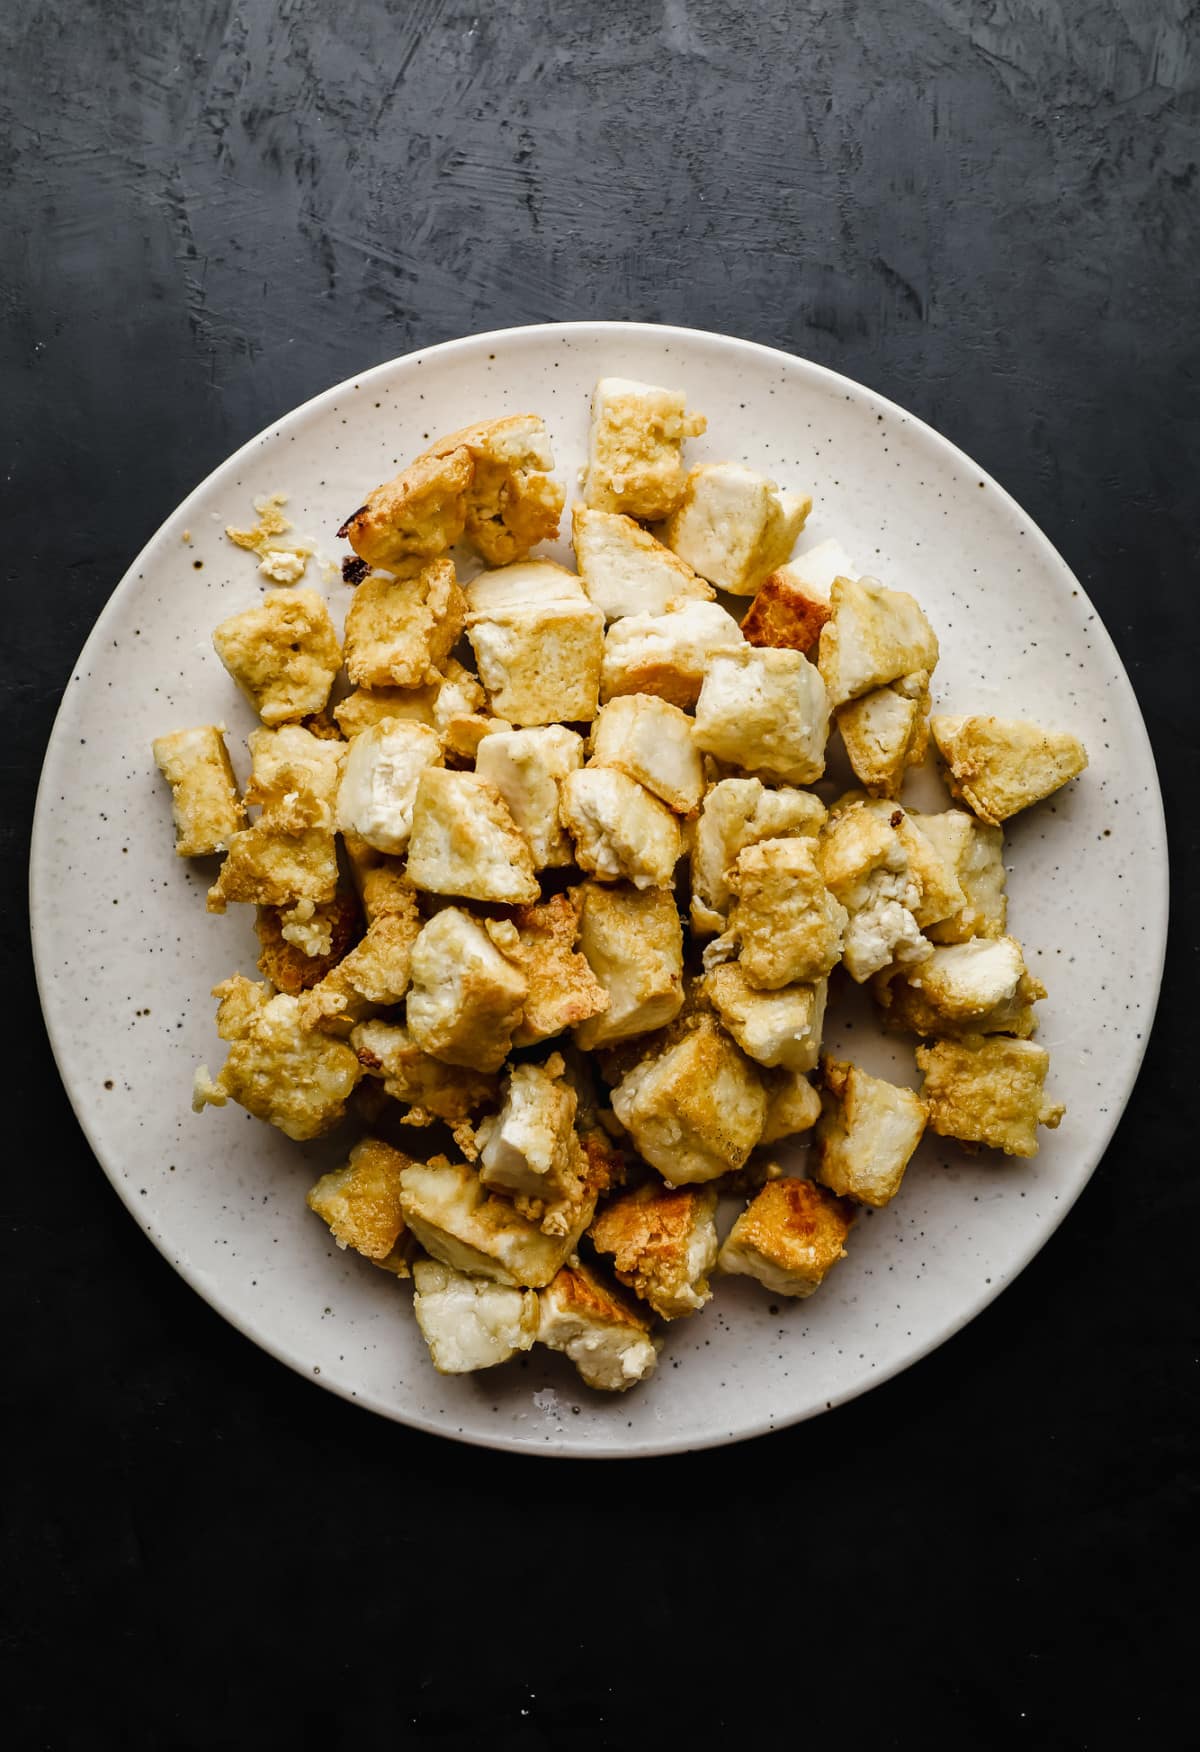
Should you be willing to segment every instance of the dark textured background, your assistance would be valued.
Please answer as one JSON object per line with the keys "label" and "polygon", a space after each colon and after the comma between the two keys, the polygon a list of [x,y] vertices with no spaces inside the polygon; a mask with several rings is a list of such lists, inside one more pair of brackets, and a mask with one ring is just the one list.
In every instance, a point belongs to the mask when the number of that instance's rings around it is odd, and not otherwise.
{"label": "dark textured background", "polygon": [[[1163,1723],[1192,1680],[1186,1533],[1195,1488],[1195,1141],[1181,1110],[1194,1085],[1197,456],[1197,7],[1182,0],[873,0],[441,3],[297,0],[15,0],[0,12],[0,295],[4,493],[3,945],[10,976],[3,1290],[7,1719],[21,1747],[352,1747],[408,1741],[502,1749],[746,1742],[776,1708],[784,1742],[983,1747],[1166,1745]],[[993,472],[1051,534],[1098,604],[1138,687],[1160,761],[1175,855],[1175,937],[1157,1033],[1118,1139],[1066,1226],[1000,1302],[929,1361],[834,1416],[738,1450],[601,1469],[485,1455],[371,1420],[262,1357],[178,1281],[121,1210],[72,1121],[38,1023],[25,943],[24,859],[38,765],[60,690],[97,610],[158,520],[230,449],[314,390],[404,350],[486,326],[592,316],[678,320],[791,348],[858,377],[930,420]]]}

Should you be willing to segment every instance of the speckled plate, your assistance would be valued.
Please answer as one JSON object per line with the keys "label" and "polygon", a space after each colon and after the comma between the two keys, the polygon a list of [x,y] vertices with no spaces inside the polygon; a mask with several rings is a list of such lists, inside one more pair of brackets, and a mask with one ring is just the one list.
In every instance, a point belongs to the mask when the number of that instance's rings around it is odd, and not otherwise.
{"label": "speckled plate", "polygon": [[[327,391],[251,441],[203,482],[154,536],[107,603],[67,689],[45,761],[31,855],[32,923],[42,1003],[64,1083],[90,1144],[135,1220],[195,1289],[260,1346],[322,1386],[421,1429],[527,1452],[604,1456],[660,1454],[746,1438],[824,1411],[897,1373],[965,1325],[1023,1268],[1072,1206],[1106,1147],[1138,1072],[1158,993],[1168,912],[1165,832],[1154,762],[1134,695],[1111,641],[1076,579],[1021,509],[962,453],[902,409],[820,366],[735,339],[648,325],[590,323],[499,331],[401,358]],[[861,568],[918,595],[943,641],[934,694],[941,709],[1027,715],[1078,732],[1092,756],[1084,779],[1013,822],[1007,843],[1012,927],[1048,988],[1039,1037],[1053,1052],[1050,1089],[1068,1115],[1031,1163],[964,1154],[934,1138],[923,1143],[894,1205],[857,1223],[846,1260],[811,1301],[782,1303],[743,1279],[724,1281],[707,1313],[670,1329],[658,1375],[632,1394],[604,1399],[583,1389],[566,1360],[546,1353],[479,1375],[446,1380],[433,1372],[407,1306],[409,1288],[335,1248],[302,1196],[345,1144],[297,1145],[235,1108],[190,1112],[192,1067],[220,1058],[209,988],[235,968],[253,974],[256,945],[247,908],[210,918],[203,897],[213,872],[174,857],[168,794],[149,755],[152,736],[180,726],[223,719],[243,777],[250,717],[210,646],[213,625],[262,596],[254,560],[224,539],[224,525],[247,521],[254,496],[285,490],[294,522],[332,559],[341,518],[428,439],[477,419],[529,408],[545,413],[568,482],[584,458],[590,386],[604,372],[682,385],[710,424],[693,457],[737,457],[816,498],[802,547],[836,534]],[[916,1083],[911,1047],[882,1040],[864,1008],[852,1003],[833,1018],[828,1040],[871,1068]],[[341,621],[347,591],[309,566]]]}

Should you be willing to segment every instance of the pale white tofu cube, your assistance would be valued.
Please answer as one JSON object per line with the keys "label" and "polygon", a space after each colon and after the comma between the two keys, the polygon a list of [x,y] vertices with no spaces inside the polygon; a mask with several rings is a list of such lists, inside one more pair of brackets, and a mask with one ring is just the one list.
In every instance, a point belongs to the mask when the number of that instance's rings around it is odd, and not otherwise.
{"label": "pale white tofu cube", "polygon": [[962,943],[936,946],[925,960],[910,970],[888,970],[876,976],[873,989],[887,1020],[921,1035],[954,1036],[966,1033],[1004,1033],[1026,1038],[1035,1031],[1033,1003],[1046,995],[1045,987],[1027,971],[1020,942],[1008,936],[995,938],[978,937]]}
{"label": "pale white tofu cube", "polygon": [[844,932],[843,965],[858,984],[892,963],[908,967],[928,957],[932,946],[922,934],[915,915],[921,909],[922,889],[911,868],[908,851],[886,808],[857,802],[834,816],[823,831],[819,845],[819,861],[826,885],[850,915]]}
{"label": "pale white tofu cube", "polygon": [[729,613],[716,602],[685,601],[661,614],[630,614],[611,625],[605,639],[600,687],[601,701],[628,694],[654,694],[684,709],[695,705],[708,667],[718,654],[734,651],[746,644],[741,629]]}
{"label": "pale white tofu cube", "polygon": [[697,809],[704,794],[704,774],[701,756],[692,738],[693,720],[679,708],[654,695],[638,694],[618,697],[602,707],[592,730],[591,765],[616,768],[648,789],[677,813],[689,816]]}
{"label": "pale white tofu cube", "polygon": [[584,743],[579,734],[559,724],[542,727],[486,735],[477,746],[475,774],[493,786],[504,800],[519,830],[528,841],[536,869],[563,866],[573,861],[572,843],[560,821],[560,785],[567,774],[583,767]]}
{"label": "pale white tofu cube", "polygon": [[708,667],[698,700],[693,735],[698,748],[758,776],[797,785],[808,783],[823,773],[829,720],[824,687],[817,669],[797,651],[743,646],[738,651],[715,656]]}
{"label": "pale white tofu cube", "polygon": [[573,535],[577,564],[588,598],[602,610],[608,621],[636,613],[663,614],[671,601],[690,599],[712,600],[714,589],[652,535],[628,516],[576,506],[573,515]]}
{"label": "pale white tofu cube", "polygon": [[502,903],[529,903],[539,897],[532,852],[498,790],[474,773],[450,771],[441,767],[426,767],[419,776],[413,804],[407,875],[414,886],[427,892]]}
{"label": "pale white tofu cube", "polygon": [[604,640],[604,617],[600,610],[586,600],[554,599],[538,603],[518,603],[468,615],[467,628],[481,679],[496,714],[519,727],[590,721],[596,716]]}
{"label": "pale white tofu cube", "polygon": [[560,817],[574,840],[576,862],[585,870],[607,880],[628,879],[638,888],[670,887],[683,848],[679,825],[673,813],[646,788],[613,767],[589,767],[566,775],[560,789]]}
{"label": "pale white tofu cube", "polygon": [[782,491],[774,482],[739,463],[724,462],[695,466],[688,476],[682,500],[662,528],[663,541],[703,578],[731,594],[751,595],[768,573],[787,559],[813,505],[810,495]]}
{"label": "pale white tofu cube", "polygon": [[1003,830],[980,822],[964,810],[950,809],[938,814],[913,813],[910,817],[927,841],[931,843],[961,888],[964,903],[943,920],[926,926],[928,936],[936,943],[962,942],[974,937],[994,937],[1004,933],[1007,918],[1006,875],[1003,859]]}
{"label": "pale white tofu cube", "polygon": [[672,893],[662,889],[637,890],[624,884],[611,887],[588,880],[573,891],[579,915],[578,946],[608,999],[607,1009],[580,1022],[573,1031],[576,1044],[585,1051],[611,1045],[666,1025],[679,1013],[683,1003],[683,931]]}
{"label": "pale white tofu cube", "polygon": [[445,1062],[487,1072],[499,1069],[509,1051],[512,1034],[520,1022],[528,983],[519,965],[497,946],[495,930],[458,908],[448,907],[435,914],[423,927],[412,948],[406,1015],[409,1032],[418,1048]]}
{"label": "pale white tofu cube", "polygon": [[636,1065],[612,1090],[612,1108],[644,1159],[658,1169],[669,1185],[707,1181],[742,1167],[761,1135],[767,1107],[765,1087],[750,1062],[711,1017],[704,1016],[681,1040]]}
{"label": "pale white tofu cube", "polygon": [[820,632],[819,665],[832,709],[875,688],[919,671],[932,675],[939,656],[938,640],[921,608],[912,595],[887,588],[870,576],[852,580],[841,576],[834,581],[830,595],[831,617]]}
{"label": "pale white tofu cube", "polygon": [[486,1186],[539,1199],[553,1199],[570,1190],[576,1178],[574,1125],[577,1103],[576,1091],[562,1079],[563,1060],[554,1055],[545,1067],[532,1062],[514,1066],[508,1078],[500,1112],[484,1120],[476,1135],[480,1148],[480,1178]]}
{"label": "pale white tofu cube", "polygon": [[911,1090],[872,1076],[851,1063],[826,1059],[822,1067],[824,1088],[821,1117],[817,1125],[815,1178],[834,1192],[862,1204],[882,1209],[897,1193],[908,1164],[926,1127],[925,1102]]}
{"label": "pale white tofu cube", "polygon": [[827,979],[765,991],[753,986],[738,963],[732,961],[711,969],[704,978],[704,991],[728,1032],[747,1055],[763,1066],[803,1072],[814,1069],[819,1056],[827,994]]}
{"label": "pale white tofu cube", "polygon": [[438,1157],[428,1163],[412,1162],[401,1174],[400,1202],[405,1224],[427,1254],[458,1271],[488,1278],[500,1284],[538,1289],[549,1283],[574,1250],[595,1209],[594,1194],[581,1202],[576,1227],[562,1235],[547,1235],[537,1222],[520,1214],[510,1200],[488,1191],[473,1168]]}
{"label": "pale white tofu cube", "polygon": [[429,1348],[434,1367],[441,1374],[462,1374],[495,1366],[532,1347],[537,1335],[539,1311],[537,1293],[462,1273],[436,1259],[420,1259],[412,1265],[414,1315]]}
{"label": "pale white tofu cube", "polygon": [[407,849],[411,832],[413,809],[419,779],[427,767],[442,765],[442,747],[436,731],[415,721],[386,718],[357,735],[349,745],[337,799],[337,827],[341,832],[356,834],[376,851],[397,855]]}
{"label": "pale white tofu cube", "polygon": [[582,601],[587,599],[583,584],[578,576],[555,562],[542,559],[531,559],[480,573],[463,587],[469,612],[483,614],[523,606],[539,606],[558,601]]}
{"label": "pale white tofu cube", "polygon": [[844,577],[853,579],[858,576],[857,567],[841,543],[835,539],[827,539],[799,553],[778,569],[792,582],[819,598],[828,600],[835,578]]}

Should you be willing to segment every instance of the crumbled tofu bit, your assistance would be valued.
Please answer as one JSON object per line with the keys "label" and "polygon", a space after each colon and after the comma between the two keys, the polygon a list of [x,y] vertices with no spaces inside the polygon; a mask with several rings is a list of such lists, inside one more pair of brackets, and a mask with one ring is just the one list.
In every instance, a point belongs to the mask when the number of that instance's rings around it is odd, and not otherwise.
{"label": "crumbled tofu bit", "polygon": [[373,1018],[355,1026],[350,1041],[366,1074],[382,1080],[385,1094],[410,1109],[401,1123],[422,1126],[441,1120],[456,1127],[481,1108],[494,1105],[500,1099],[497,1076],[446,1064],[420,1049],[405,1026]]}
{"label": "crumbled tofu bit", "polygon": [[571,897],[560,893],[539,904],[518,909],[515,915],[519,944],[517,955],[529,985],[521,1022],[513,1036],[513,1046],[528,1046],[552,1037],[608,1009],[609,995],[594,975],[584,955],[575,948],[580,923]]}
{"label": "crumbled tofu bit", "polygon": [[728,878],[742,849],[768,839],[818,835],[828,816],[824,804],[814,794],[792,788],[767,789],[759,779],[729,778],[717,782],[705,795],[691,850],[692,928],[703,933],[722,931],[733,897]]}
{"label": "crumbled tofu bit", "polygon": [[506,1083],[503,1104],[499,1112],[484,1121],[478,1132],[481,1154],[480,1177],[486,1186],[536,1198],[551,1198],[574,1185],[573,1149],[577,1097],[574,1089],[562,1079],[563,1061],[556,1053],[543,1065],[525,1063],[512,1067]]}
{"label": "crumbled tofu bit", "polygon": [[461,538],[466,524],[466,495],[475,471],[470,453],[461,447],[446,455],[423,454],[390,482],[375,489],[339,530],[362,561],[371,566],[397,570],[440,557]]}
{"label": "crumbled tofu bit", "polygon": [[923,1100],[909,1089],[872,1076],[853,1064],[828,1058],[822,1064],[823,1090],[821,1116],[817,1125],[815,1178],[837,1195],[880,1209],[897,1194],[908,1164],[925,1130],[926,1116]]}
{"label": "crumbled tofu bit", "polygon": [[276,538],[283,536],[293,526],[281,508],[287,503],[287,495],[280,491],[254,499],[253,504],[258,520],[249,530],[226,525],[225,533],[227,538],[236,545],[248,551],[260,552],[268,543],[275,543]]}
{"label": "crumbled tofu bit", "polygon": [[682,461],[683,440],[704,433],[707,424],[704,415],[686,412],[684,393],[614,376],[598,380],[593,391],[588,464],[584,488],[587,507],[647,521],[662,519],[675,509],[683,494],[686,479]]}
{"label": "crumbled tofu bit", "polygon": [[869,576],[856,580],[840,577],[834,580],[830,598],[832,616],[821,631],[818,662],[832,709],[879,687],[922,670],[931,676],[938,658],[938,640],[917,601],[907,593],[888,589]]}
{"label": "crumbled tofu bit", "polygon": [[583,738],[563,725],[486,734],[477,747],[475,773],[498,791],[531,849],[535,870],[566,865],[572,862],[572,844],[559,819],[560,784],[568,773],[581,769],[583,762]]}
{"label": "crumbled tofu bit", "polygon": [[638,889],[670,887],[683,848],[679,825],[671,811],[644,787],[616,768],[590,767],[566,775],[560,789],[560,816],[575,842],[575,860],[581,868],[606,880],[629,879]]}
{"label": "crumbled tofu bit", "polygon": [[836,720],[853,770],[860,783],[874,796],[893,797],[899,792],[906,769],[921,764],[927,752],[929,698],[927,673],[920,671],[893,684],[873,690],[839,709]]}
{"label": "crumbled tofu bit", "polygon": [[769,1180],[737,1219],[718,1256],[718,1268],[726,1273],[752,1276],[772,1293],[799,1298],[808,1297],[818,1288],[833,1265],[846,1256],[844,1244],[855,1216],[854,1206],[812,1182],[785,1176]]}
{"label": "crumbled tofu bit", "polygon": [[[809,1130],[815,1125],[821,1111],[821,1097],[804,1073],[780,1070],[766,1074],[767,1113],[759,1146],[766,1146]],[[774,1174],[765,1177],[778,1177],[780,1170]]]}
{"label": "crumbled tofu bit", "polygon": [[257,909],[255,928],[260,948],[257,968],[276,989],[295,995],[318,983],[343,957],[358,934],[361,912],[352,894],[339,890],[330,901],[318,904],[303,901],[300,906],[314,908],[304,931],[298,929],[296,910],[264,905]]}
{"label": "crumbled tofu bit", "polygon": [[891,963],[908,966],[928,956],[932,947],[920,932],[915,915],[921,904],[921,887],[910,868],[908,852],[896,827],[905,819],[902,810],[892,811],[901,820],[894,825],[886,810],[878,812],[868,804],[856,803],[831,818],[821,836],[818,851],[821,872],[828,887],[850,914],[844,935],[843,964],[858,984]]}
{"label": "crumbled tofu bit", "polygon": [[548,1284],[574,1250],[594,1211],[595,1197],[583,1200],[574,1230],[562,1235],[547,1235],[536,1222],[520,1214],[509,1199],[488,1191],[473,1168],[438,1158],[427,1163],[411,1163],[401,1175],[401,1208],[406,1223],[426,1253],[454,1269],[516,1287],[541,1288]]}
{"label": "crumbled tofu bit", "polygon": [[975,937],[993,937],[1003,935],[1007,921],[1006,874],[1003,859],[1003,830],[979,822],[965,810],[952,809],[936,814],[912,813],[909,818],[940,857],[953,882],[958,884],[964,901],[946,918],[925,928],[934,943],[963,942]]}
{"label": "crumbled tofu bit", "polygon": [[415,896],[410,893],[408,912],[389,912],[372,921],[360,942],[301,1000],[301,1017],[306,1027],[324,1027],[333,1032],[349,1034],[351,1027],[378,1008],[390,1008],[401,1001],[409,985],[412,950],[421,927]]}
{"label": "crumbled tofu bit", "polygon": [[439,767],[426,767],[420,776],[415,793],[407,870],[412,885],[427,892],[501,903],[530,903],[540,896],[532,853],[498,790],[474,773],[452,771]]}
{"label": "crumbled tofu bit", "polygon": [[921,1035],[1010,1034],[1026,1039],[1036,1028],[1032,1004],[1046,995],[1046,988],[1027,971],[1021,945],[1011,937],[973,939],[964,943],[935,947],[930,957],[908,972],[886,970],[875,978],[872,988],[887,1021]]}
{"label": "crumbled tofu bit", "polygon": [[825,979],[842,954],[843,934],[847,924],[847,911],[828,889],[817,863],[812,840],[804,838],[765,840],[742,849],[727,880],[734,895],[728,932],[705,950],[705,965],[709,970],[725,958],[729,947],[740,948],[740,968],[752,985],[768,990]]}
{"label": "crumbled tofu bit", "polygon": [[278,725],[324,709],[341,660],[341,650],[325,603],[315,591],[306,589],[269,592],[258,606],[226,619],[213,632],[213,643],[221,662],[268,726]]}
{"label": "crumbled tofu bit", "polygon": [[407,1022],[413,1040],[421,1049],[446,1062],[486,1072],[498,1070],[508,1053],[512,1034],[520,1021],[528,984],[518,964],[501,951],[483,923],[456,907],[442,909],[422,928],[411,955],[411,986],[407,1003]]}
{"label": "crumbled tofu bit", "polygon": [[748,647],[714,657],[705,676],[697,704],[693,737],[698,748],[760,777],[804,785],[824,773],[828,715],[824,686],[816,668],[797,651]]}
{"label": "crumbled tofu bit", "polygon": [[656,1367],[659,1344],[650,1335],[648,1320],[623,1296],[606,1284],[597,1273],[576,1260],[562,1268],[540,1296],[539,1342],[568,1356],[586,1385],[600,1391],[624,1391],[646,1379]]}
{"label": "crumbled tofu bit", "polygon": [[253,764],[244,802],[262,807],[260,824],[287,833],[299,834],[310,828],[333,829],[336,798],[347,744],[316,736],[300,725],[290,724],[275,729],[261,728],[251,732],[247,741]]}
{"label": "crumbled tofu bit", "polygon": [[596,716],[603,649],[603,614],[587,600],[556,599],[539,604],[521,604],[471,613],[466,624],[481,678],[496,714],[521,727],[548,725],[557,722],[589,722]]}
{"label": "crumbled tofu bit", "polygon": [[238,796],[235,778],[224,740],[224,724],[184,729],[153,739],[152,755],[172,790],[175,850],[180,857],[206,856],[227,850],[232,835],[245,826],[245,813]]}
{"label": "crumbled tofu bit", "polygon": [[258,570],[263,577],[277,585],[288,586],[298,584],[306,569],[308,554],[297,548],[268,547],[262,550]]}
{"label": "crumbled tofu bit", "polygon": [[227,1060],[216,1079],[197,1084],[193,1104],[199,1111],[207,1102],[220,1106],[231,1098],[256,1116],[273,1124],[294,1140],[308,1140],[329,1131],[344,1115],[346,1101],[363,1072],[353,1051],[345,1043],[305,1029],[301,1024],[298,998],[281,993],[268,997],[266,987],[236,976],[213,989],[222,1002],[218,1015],[218,1033],[231,1044]]}
{"label": "crumbled tofu bit", "polygon": [[645,693],[658,696],[688,710],[696,704],[708,666],[717,655],[737,650],[745,641],[735,619],[717,602],[684,601],[660,614],[630,614],[610,626],[605,640],[599,694],[603,702],[622,695]]}
{"label": "crumbled tofu bit", "polygon": [[708,1276],[717,1261],[718,1239],[715,1218],[717,1191],[709,1185],[668,1189],[654,1179],[610,1201],[594,1221],[588,1234],[598,1252],[611,1256],[616,1276],[666,1321],[686,1316],[703,1308],[712,1296]]}
{"label": "crumbled tofu bit", "polygon": [[436,728],[435,710],[440,691],[440,682],[413,688],[387,687],[376,689],[357,688],[333,708],[333,715],[344,736],[350,740],[386,718],[410,721]]}
{"label": "crumbled tofu bit", "polygon": [[827,539],[797,554],[778,570],[793,585],[803,589],[815,598],[828,604],[834,580],[840,577],[855,579],[859,575],[857,566],[837,539]]}
{"label": "crumbled tofu bit", "polygon": [[826,979],[765,991],[752,985],[738,962],[716,965],[704,978],[704,992],[728,1032],[751,1059],[773,1069],[781,1066],[796,1072],[814,1069],[819,1055],[828,986]]}
{"label": "crumbled tofu bit", "polygon": [[418,782],[427,768],[442,764],[442,746],[436,731],[411,720],[386,718],[357,734],[350,744],[337,797],[337,826],[342,832],[356,835],[376,851],[397,856],[408,848]]}
{"label": "crumbled tofu bit", "polygon": [[822,628],[831,615],[828,600],[792,577],[792,565],[784,565],[769,574],[760,587],[740,624],[745,639],[751,646],[795,649],[807,657],[814,654]]}
{"label": "crumbled tofu bit", "polygon": [[612,1107],[640,1154],[672,1185],[710,1180],[742,1166],[760,1137],[768,1106],[764,1086],[750,1062],[710,1016],[701,1016],[688,1034],[661,1054],[642,1059],[612,1090]]}
{"label": "crumbled tofu bit", "polygon": [[715,594],[711,586],[631,517],[577,505],[573,512],[573,540],[578,568],[589,599],[603,611],[607,621],[636,613],[663,614],[671,600],[712,600]]}
{"label": "crumbled tofu bit", "polygon": [[698,810],[705,788],[702,760],[692,738],[693,720],[683,711],[655,695],[622,695],[602,707],[592,730],[591,765],[615,768],[648,789],[677,814],[689,815]]}
{"label": "crumbled tofu bit", "polygon": [[538,606],[564,601],[577,603],[586,601],[586,594],[581,578],[558,563],[543,559],[525,561],[477,574],[464,588],[470,613],[486,615],[519,607]]}
{"label": "crumbled tofu bit", "polygon": [[463,1374],[495,1366],[532,1347],[537,1335],[539,1313],[537,1294],[462,1273],[434,1259],[420,1259],[413,1266],[414,1293],[413,1310],[436,1370],[443,1374]]}
{"label": "crumbled tofu bit", "polygon": [[576,1045],[586,1051],[616,1043],[664,1026],[678,1014],[684,1002],[682,925],[671,892],[657,888],[640,892],[626,885],[610,887],[589,880],[573,891],[579,914],[579,946],[608,1000],[607,1008],[580,1023],[573,1032]]}
{"label": "crumbled tofu bit", "polygon": [[701,576],[722,589],[735,595],[752,595],[772,569],[786,561],[812,508],[810,495],[781,491],[773,481],[738,463],[700,464],[689,473],[681,503],[662,527],[662,540]]}
{"label": "crumbled tofu bit", "polygon": [[426,683],[442,684],[439,668],[464,630],[466,604],[451,561],[442,559],[431,563],[414,576],[404,578],[374,572],[356,589],[345,619],[346,668],[351,682],[357,687],[376,688],[392,687],[413,688]]}
{"label": "crumbled tofu bit", "polygon": [[1088,758],[1082,742],[1069,732],[1049,731],[1024,720],[1005,720],[988,716],[933,716],[931,729],[937,748],[948,769],[952,792],[969,806],[980,820],[995,827],[1021,810],[1051,795],[1086,769]]}
{"label": "crumbled tofu bit", "polygon": [[997,1036],[968,1035],[958,1040],[940,1040],[916,1048],[916,1060],[925,1077],[922,1093],[927,1107],[929,1128],[939,1135],[1003,1150],[1007,1154],[1028,1159],[1038,1154],[1037,1127],[1057,1128],[1066,1108],[1045,1100],[1044,1085],[1049,1065],[1049,1052],[1031,1041]]}
{"label": "crumbled tofu bit", "polygon": [[400,1173],[411,1159],[380,1140],[367,1137],[351,1148],[347,1164],[322,1176],[306,1195],[307,1206],[327,1223],[339,1248],[350,1248],[377,1262],[388,1258],[404,1236],[405,1226],[400,1207]]}
{"label": "crumbled tofu bit", "polygon": [[334,834],[326,829],[312,828],[293,835],[260,822],[231,835],[228,853],[207,896],[207,911],[221,914],[230,902],[290,908],[307,899],[319,905],[332,900],[336,891],[338,871]]}
{"label": "crumbled tofu bit", "polygon": [[438,441],[427,454],[434,456],[454,456],[465,449],[473,463],[473,474],[465,496],[465,538],[491,566],[501,566],[519,559],[538,543],[556,538],[564,502],[564,488],[545,472],[553,468],[553,453],[543,419],[537,414],[519,414],[474,424]]}

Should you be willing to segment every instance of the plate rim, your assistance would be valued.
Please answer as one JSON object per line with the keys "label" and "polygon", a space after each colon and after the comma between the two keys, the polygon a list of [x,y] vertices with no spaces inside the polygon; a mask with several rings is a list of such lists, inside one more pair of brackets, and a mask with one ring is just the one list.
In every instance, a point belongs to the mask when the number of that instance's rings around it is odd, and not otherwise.
{"label": "plate rim", "polygon": [[[64,1092],[94,1159],[137,1227],[193,1292],[246,1339],[310,1383],[386,1420],[467,1445],[550,1459],[648,1459],[729,1446],[800,1424],[850,1402],[910,1369],[967,1327],[1015,1281],[1053,1237],[1103,1161],[1139,1079],[1156,1021],[1165,965],[1170,909],[1169,839],[1158,764],[1137,694],[1113,637],[1086,589],[1048,536],[1006,488],[964,450],[915,413],[857,379],[795,352],[715,330],[641,321],[581,320],[514,325],[468,334],[396,355],[344,378],[271,420],[204,475],[151,533],[106,598],[66,680],[42,756],[30,836],[28,878],[30,933],[36,984],[44,1027]],[[184,1261],[172,1257],[156,1225],[147,1225],[119,1173],[109,1168],[90,1127],[82,1087],[76,1093],[67,1069],[67,1054],[48,1000],[49,931],[34,892],[51,825],[50,770],[73,683],[103,640],[124,588],[134,580],[164,533],[223,475],[289,425],[396,367],[521,337],[550,339],[584,333],[590,336],[639,334],[663,340],[701,341],[797,366],[915,427],[949,460],[970,467],[1025,528],[1044,558],[1057,565],[1074,585],[1109,656],[1153,776],[1154,821],[1160,846],[1151,917],[1158,939],[1146,1025],[1135,1050],[1127,1083],[1110,1116],[1095,1156],[1082,1179],[1063,1196],[1000,1282],[984,1285],[922,1342],[872,1377],[797,1412],[760,1418],[734,1430],[715,1429],[701,1441],[640,1439],[623,1445],[619,1439],[576,1445],[558,1435],[536,1443],[509,1432],[445,1428],[433,1415],[407,1410],[323,1376],[314,1377],[307,1361],[255,1326]]]}

